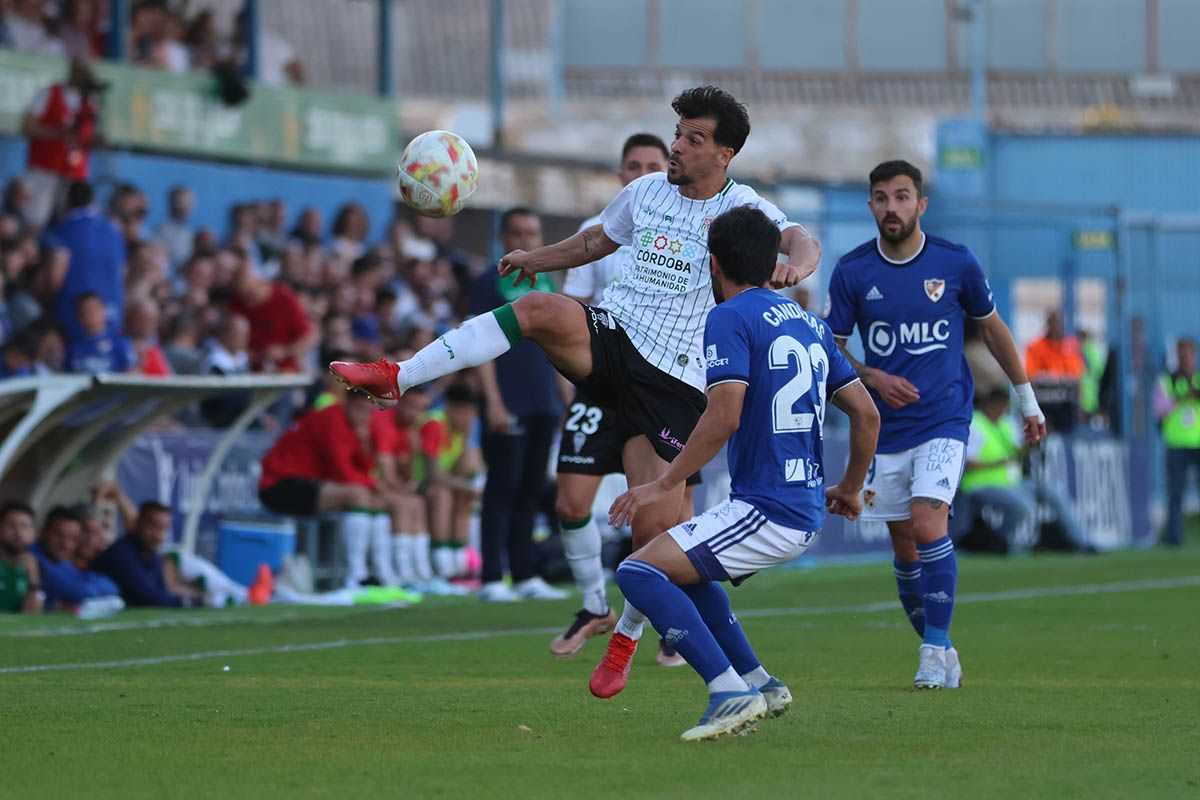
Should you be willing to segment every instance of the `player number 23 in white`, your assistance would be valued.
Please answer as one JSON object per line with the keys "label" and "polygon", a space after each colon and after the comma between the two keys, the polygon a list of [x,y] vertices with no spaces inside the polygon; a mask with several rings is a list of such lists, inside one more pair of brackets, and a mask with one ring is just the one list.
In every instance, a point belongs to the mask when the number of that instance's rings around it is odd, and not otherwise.
{"label": "player number 23 in white", "polygon": [[[815,422],[820,431],[823,425],[825,386],[828,374],[829,364],[826,352],[820,342],[806,346],[792,336],[782,335],[774,340],[769,351],[769,365],[771,369],[797,369],[796,374],[774,395],[772,412],[774,433],[811,432]],[[796,412],[796,404],[812,390],[815,377],[818,387],[818,391],[812,401],[813,412]]]}

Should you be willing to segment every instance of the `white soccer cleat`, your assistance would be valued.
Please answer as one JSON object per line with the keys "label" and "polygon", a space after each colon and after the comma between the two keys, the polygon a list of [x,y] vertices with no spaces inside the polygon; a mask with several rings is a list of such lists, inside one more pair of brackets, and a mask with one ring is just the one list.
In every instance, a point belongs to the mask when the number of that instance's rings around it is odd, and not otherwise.
{"label": "white soccer cleat", "polygon": [[919,650],[919,666],[913,682],[914,688],[919,689],[936,689],[943,688],[946,683],[946,661],[944,649],[933,645],[923,644]]}
{"label": "white soccer cleat", "polygon": [[520,599],[533,600],[545,600],[549,601],[566,599],[570,594],[566,591],[552,587],[541,578],[536,576],[515,584],[513,589]]}
{"label": "white soccer cleat", "polygon": [[685,731],[681,736],[682,741],[698,741],[716,739],[724,735],[743,733],[768,714],[767,702],[759,690],[751,688],[748,692],[719,692],[711,694],[709,705],[700,720],[698,725]]}
{"label": "white soccer cleat", "polygon": [[959,659],[957,650],[952,647],[945,650],[945,660],[946,676],[944,688],[951,689],[956,689],[960,687],[963,670]]}
{"label": "white soccer cleat", "polygon": [[503,603],[516,602],[522,599],[511,587],[500,581],[485,583],[481,588],[477,596],[480,601],[490,603]]}
{"label": "white soccer cleat", "polygon": [[767,702],[768,712],[771,717],[778,717],[784,714],[792,704],[793,698],[787,686],[777,678],[772,676],[767,683],[758,688]]}

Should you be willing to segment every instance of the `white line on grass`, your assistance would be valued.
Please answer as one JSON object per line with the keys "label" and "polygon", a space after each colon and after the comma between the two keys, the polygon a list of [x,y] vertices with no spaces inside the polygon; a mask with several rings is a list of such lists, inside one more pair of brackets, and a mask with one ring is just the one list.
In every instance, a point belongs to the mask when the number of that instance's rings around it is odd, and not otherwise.
{"label": "white line on grass", "polygon": [[[510,636],[541,635],[560,632],[558,627],[504,629],[407,636],[343,639],[321,642],[230,650],[217,650],[134,659],[33,665],[0,668],[0,674],[8,674],[68,670],[109,669],[198,661],[206,659],[329,650],[350,647],[479,640]],[[1000,602],[1062,596],[1074,596],[1169,589],[1200,585],[1200,575],[1175,578],[1036,588],[958,595],[956,603]],[[766,609],[749,609],[737,613],[744,618],[783,616],[820,616],[845,613],[872,613],[896,609],[896,601],[889,601],[854,605]]]}

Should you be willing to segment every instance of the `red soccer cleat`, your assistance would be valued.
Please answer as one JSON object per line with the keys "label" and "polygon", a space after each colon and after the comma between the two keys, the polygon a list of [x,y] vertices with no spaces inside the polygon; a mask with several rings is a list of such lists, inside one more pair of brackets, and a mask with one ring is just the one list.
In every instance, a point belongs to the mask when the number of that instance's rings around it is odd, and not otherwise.
{"label": "red soccer cleat", "polygon": [[604,699],[614,696],[623,690],[627,682],[633,656],[639,643],[621,633],[615,633],[610,637],[605,654],[593,672],[589,684],[589,689],[594,696]]}
{"label": "red soccer cleat", "polygon": [[337,361],[330,363],[329,368],[335,377],[349,389],[363,391],[382,409],[395,405],[399,398],[403,393],[398,384],[399,365],[385,358],[371,363],[358,363]]}

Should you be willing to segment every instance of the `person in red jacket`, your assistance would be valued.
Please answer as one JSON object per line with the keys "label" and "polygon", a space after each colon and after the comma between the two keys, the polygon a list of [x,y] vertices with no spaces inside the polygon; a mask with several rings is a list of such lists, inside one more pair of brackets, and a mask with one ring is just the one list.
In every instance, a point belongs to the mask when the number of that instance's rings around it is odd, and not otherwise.
{"label": "person in red jacket", "polygon": [[84,57],[71,60],[67,82],[52,84],[37,95],[22,121],[22,133],[29,139],[27,159],[29,171],[25,180],[33,195],[28,221],[36,227],[44,226],[52,217],[67,185],[72,182],[88,180],[90,169],[90,150],[99,143],[98,125],[100,109],[99,94],[107,88],[93,73],[90,63]]}
{"label": "person in red jacket", "polygon": [[317,343],[320,333],[311,323],[295,293],[285,285],[258,276],[251,265],[245,264],[238,269],[233,282],[233,297],[229,304],[229,311],[247,318],[251,324],[249,348],[253,369],[258,372],[301,372],[308,366],[309,355]]}
{"label": "person in red jacket", "polygon": [[358,586],[368,577],[367,558],[370,549],[376,578],[385,585],[397,584],[392,565],[391,497],[379,489],[374,476],[375,460],[369,447],[370,425],[375,408],[369,398],[359,393],[349,393],[344,402],[308,413],[294,422],[262,459],[258,498],[265,508],[275,513],[290,516],[311,516],[327,512],[342,512],[341,530],[349,571],[347,585]]}

